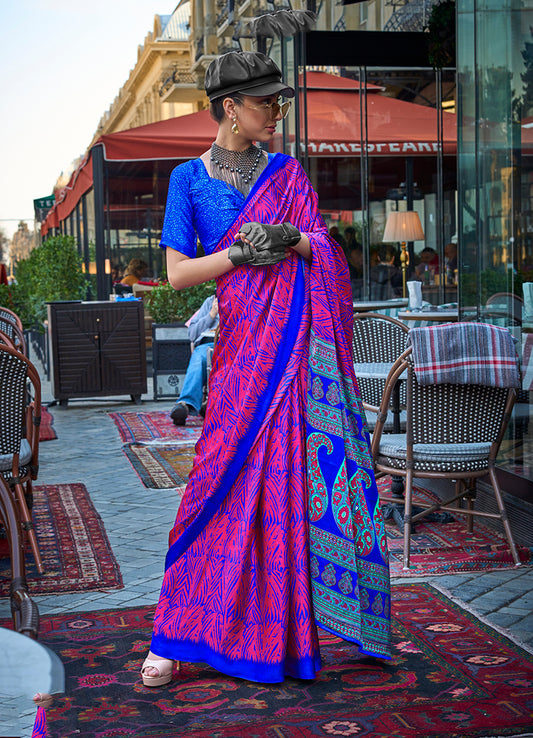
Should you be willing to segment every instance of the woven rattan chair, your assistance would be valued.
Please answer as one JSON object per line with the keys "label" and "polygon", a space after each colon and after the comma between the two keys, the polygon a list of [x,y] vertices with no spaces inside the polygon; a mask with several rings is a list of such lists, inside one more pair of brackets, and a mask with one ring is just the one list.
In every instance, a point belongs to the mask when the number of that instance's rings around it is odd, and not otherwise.
{"label": "woven rattan chair", "polygon": [[16,347],[12,339],[6,334],[2,331],[0,329],[0,344],[6,345],[10,347],[15,349]]}
{"label": "woven rattan chair", "polygon": [[37,638],[39,622],[39,614],[37,606],[29,596],[26,578],[22,521],[13,495],[4,479],[0,475],[0,517],[5,529],[10,551],[11,569],[10,600],[14,630],[33,638]]}
{"label": "woven rattan chair", "polygon": [[[468,384],[444,384],[422,385],[416,380],[410,347],[396,362],[387,381],[372,441],[372,451],[377,477],[385,475],[402,475],[405,479],[404,547],[403,568],[409,569],[411,528],[415,521],[436,510],[444,510],[469,516],[470,522],[474,515],[501,520],[514,562],[519,565],[520,561],[511,531],[495,471],[496,458],[516,397],[516,389]],[[421,505],[423,511],[412,516],[413,479],[418,478],[455,480],[455,495],[439,504]],[[400,375],[406,386],[406,408],[407,418],[405,434],[383,434],[384,418],[388,410],[392,393]],[[487,513],[474,510],[475,480],[488,473],[500,513]],[[463,497],[467,502],[467,508],[450,507],[451,503],[457,503]],[[463,485],[470,480],[468,489]]]}
{"label": "woven rattan chair", "polygon": [[493,318],[503,318],[507,321],[512,321],[511,325],[522,325],[524,302],[521,297],[512,293],[501,292],[491,295],[487,300],[484,315]]}
{"label": "woven rattan chair", "polygon": [[[385,386],[388,373],[392,365],[406,349],[409,330],[405,324],[394,318],[374,313],[354,313],[353,344],[354,368],[365,410],[369,427],[372,431],[375,425]],[[396,406],[392,409],[398,414],[394,424],[394,414],[388,415],[384,428],[385,432],[400,431],[402,425],[405,426],[405,412],[400,412],[405,405],[405,388],[399,384],[396,396],[390,400]]]}
{"label": "woven rattan chair", "polygon": [[[10,319],[7,319],[0,314],[0,330],[3,334],[7,335],[17,350],[25,355],[27,354],[26,343],[22,328],[15,322]],[[6,309],[2,308],[2,312],[6,312]]]}
{"label": "woven rattan chair", "polygon": [[17,326],[22,333],[23,330],[23,325],[21,320],[18,315],[14,312],[5,307],[0,306],[0,319],[11,322]]}
{"label": "woven rattan chair", "polygon": [[[36,479],[38,470],[39,428],[41,417],[41,399],[40,378],[33,364],[21,353],[7,346],[0,344],[0,474],[8,484],[14,496],[22,522],[22,527],[28,538],[39,574],[44,571],[30,512],[32,501],[32,481]],[[28,392],[31,388],[32,401],[28,403]]]}

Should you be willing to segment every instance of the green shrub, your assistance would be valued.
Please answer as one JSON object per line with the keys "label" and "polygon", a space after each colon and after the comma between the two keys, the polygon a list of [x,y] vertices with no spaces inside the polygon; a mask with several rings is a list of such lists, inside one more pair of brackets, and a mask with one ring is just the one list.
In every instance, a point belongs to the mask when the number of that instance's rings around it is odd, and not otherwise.
{"label": "green shrub", "polygon": [[206,298],[215,293],[216,287],[215,282],[212,281],[176,291],[169,283],[162,284],[154,288],[146,297],[149,311],[155,323],[162,324],[187,321],[191,316],[202,304]]}
{"label": "green shrub", "polygon": [[86,280],[81,268],[81,258],[77,251],[75,238],[70,236],[56,236],[50,238],[37,248],[32,250],[28,258],[19,262],[16,268],[16,282],[8,287],[0,290],[0,304],[14,310],[20,317],[25,328],[41,326],[46,317],[46,302],[60,300],[69,300],[84,299],[86,294]]}

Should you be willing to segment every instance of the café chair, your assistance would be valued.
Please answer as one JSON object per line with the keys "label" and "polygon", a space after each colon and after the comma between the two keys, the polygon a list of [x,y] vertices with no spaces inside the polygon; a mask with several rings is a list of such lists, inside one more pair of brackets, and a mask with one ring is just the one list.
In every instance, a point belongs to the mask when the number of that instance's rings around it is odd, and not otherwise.
{"label": "caf\u00e9 chair", "polygon": [[[396,318],[375,313],[365,312],[354,314],[353,335],[353,346],[354,368],[370,431],[375,427],[388,374],[393,364],[406,349],[409,332],[408,327]],[[402,424],[405,428],[405,388],[399,383],[395,394],[391,399],[391,411],[384,424],[384,432],[400,432]]]}
{"label": "caf\u00e9 chair", "polygon": [[24,538],[21,519],[15,499],[4,478],[0,475],[0,518],[4,526],[9,547],[11,566],[10,603],[14,630],[32,638],[37,638],[39,623],[39,612],[37,606],[29,595],[26,577],[24,549]]}
{"label": "caf\u00e9 chair", "polygon": [[[0,331],[6,335],[7,335],[17,350],[27,356],[27,350],[26,343],[22,327],[21,327],[15,322],[0,315]],[[7,309],[2,308],[2,312]]]}
{"label": "caf\u00e9 chair", "polygon": [[16,349],[14,341],[6,334],[2,331],[0,329],[0,344],[6,345],[14,349]]}
{"label": "caf\u00e9 chair", "polygon": [[522,325],[523,314],[524,310],[524,302],[521,297],[512,293],[504,292],[492,294],[487,300],[485,309],[483,313],[485,319],[490,319],[492,323],[498,320],[511,321],[511,325]]}
{"label": "caf\u00e9 chair", "polygon": [[[518,567],[520,561],[507,516],[495,469],[497,454],[508,423],[517,393],[514,387],[493,386],[477,384],[421,384],[416,377],[413,360],[413,348],[409,347],[395,362],[387,380],[371,444],[371,449],[377,477],[388,475],[401,475],[405,480],[403,569],[409,569],[412,524],[438,509],[466,516],[470,524],[476,516],[501,520],[513,560]],[[452,497],[436,504],[430,505],[417,502],[417,513],[412,515],[413,484],[416,478],[454,480],[455,492]],[[406,428],[403,434],[384,434],[385,418],[390,409],[391,398],[400,377],[406,388]],[[473,509],[476,479],[485,475],[489,476],[499,513],[482,512]],[[462,499],[466,499],[466,507],[451,506]]]}
{"label": "caf\u00e9 chair", "polygon": [[14,312],[5,307],[0,306],[0,319],[8,321],[14,324],[18,327],[21,332],[23,331],[23,325],[21,320],[18,315]]}
{"label": "caf\u00e9 chair", "polygon": [[[0,343],[0,474],[9,487],[15,501],[22,523],[22,528],[28,538],[38,572],[42,574],[44,570],[30,511],[32,504],[32,482],[37,478],[38,468],[39,430],[41,418],[41,388],[39,374],[31,362],[21,352]],[[29,390],[33,399],[28,402]]]}

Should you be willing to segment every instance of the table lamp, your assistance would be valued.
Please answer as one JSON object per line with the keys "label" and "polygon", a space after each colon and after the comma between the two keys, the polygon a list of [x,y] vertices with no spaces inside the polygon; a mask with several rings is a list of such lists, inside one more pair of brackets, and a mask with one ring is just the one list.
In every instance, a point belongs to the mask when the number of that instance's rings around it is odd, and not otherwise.
{"label": "table lamp", "polygon": [[406,271],[409,260],[406,245],[408,241],[424,240],[424,234],[419,217],[418,213],[414,211],[393,211],[388,214],[384,233],[382,238],[383,242],[401,242],[401,247],[400,260],[402,273],[403,293],[403,297],[406,298]]}

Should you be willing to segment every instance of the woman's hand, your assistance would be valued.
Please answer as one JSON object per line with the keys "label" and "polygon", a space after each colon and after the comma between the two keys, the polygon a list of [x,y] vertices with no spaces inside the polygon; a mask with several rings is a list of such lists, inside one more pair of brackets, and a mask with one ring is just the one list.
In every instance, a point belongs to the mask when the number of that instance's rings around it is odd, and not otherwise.
{"label": "woman's hand", "polygon": [[295,226],[290,223],[285,223],[272,225],[255,222],[244,223],[237,235],[241,240],[236,242],[230,247],[229,258],[235,266],[247,263],[253,265],[275,264],[284,259],[289,253],[288,248],[294,248],[306,258],[310,258],[310,245],[307,237],[302,235]]}
{"label": "woman's hand", "polygon": [[216,278],[232,270],[234,267],[228,257],[228,249],[202,257],[190,258],[167,246],[166,251],[167,273],[170,284],[177,290],[202,283]]}

